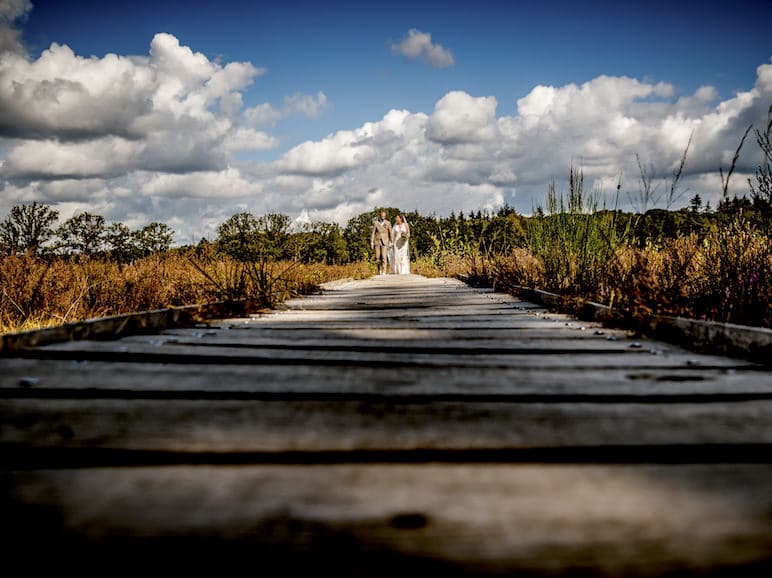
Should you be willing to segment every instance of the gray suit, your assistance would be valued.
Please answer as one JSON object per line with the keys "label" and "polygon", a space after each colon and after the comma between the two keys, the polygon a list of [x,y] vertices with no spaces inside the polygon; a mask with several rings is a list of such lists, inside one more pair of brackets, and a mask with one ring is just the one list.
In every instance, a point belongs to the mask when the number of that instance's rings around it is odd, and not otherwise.
{"label": "gray suit", "polygon": [[391,242],[392,230],[391,223],[387,220],[381,220],[378,218],[373,221],[371,236],[371,246],[375,253],[376,260],[379,260],[379,266],[384,273],[387,269],[387,258],[388,248]]}

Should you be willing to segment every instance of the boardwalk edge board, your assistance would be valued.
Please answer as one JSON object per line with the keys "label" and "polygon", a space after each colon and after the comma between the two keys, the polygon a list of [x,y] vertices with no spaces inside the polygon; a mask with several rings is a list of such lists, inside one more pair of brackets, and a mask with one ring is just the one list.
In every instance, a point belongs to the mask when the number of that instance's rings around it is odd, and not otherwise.
{"label": "boardwalk edge board", "polygon": [[[166,329],[190,327],[215,319],[235,317],[269,311],[259,300],[251,299],[225,300],[180,306],[95,318],[32,330],[0,334],[0,357],[25,349],[49,344],[88,339],[99,340],[109,340],[142,333],[157,333]],[[321,284],[319,289],[331,289],[355,281],[348,277]]]}
{"label": "boardwalk edge board", "polygon": [[[741,357],[769,365],[772,364],[772,329],[712,321],[660,315],[655,315],[637,323],[635,329],[645,334],[704,353]],[[599,322],[609,326],[629,327],[629,322],[621,318],[619,312],[608,306],[590,301],[571,299],[555,293],[523,286],[516,286],[513,290],[517,296],[557,310],[566,311],[584,320]]]}
{"label": "boardwalk edge board", "polygon": [[4,334],[0,334],[0,356],[11,355],[27,349],[54,343],[82,340],[110,340],[141,333],[156,333],[170,328],[191,327],[212,319],[242,316],[264,310],[256,300],[245,299],[212,302],[200,304],[181,306],[96,318],[39,329]]}

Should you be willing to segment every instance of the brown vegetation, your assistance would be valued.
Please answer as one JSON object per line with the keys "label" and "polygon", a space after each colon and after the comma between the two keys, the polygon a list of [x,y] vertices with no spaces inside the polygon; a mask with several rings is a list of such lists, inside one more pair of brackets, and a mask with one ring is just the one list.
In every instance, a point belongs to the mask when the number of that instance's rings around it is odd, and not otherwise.
{"label": "brown vegetation", "polygon": [[229,258],[170,252],[155,254],[124,265],[102,259],[83,257],[44,259],[31,254],[0,257],[0,332],[18,331],[96,317],[225,299],[252,298],[270,307],[291,296],[316,291],[321,283],[345,277],[362,278],[372,274],[372,267],[365,262],[346,265],[304,264],[293,262],[258,261],[246,264]]}
{"label": "brown vegetation", "polygon": [[739,219],[713,229],[703,235],[695,234],[648,243],[641,247],[629,242],[619,244],[602,252],[604,259],[591,259],[556,241],[542,251],[520,248],[507,253],[488,257],[485,266],[475,264],[467,269],[467,274],[481,276],[482,280],[504,291],[515,292],[519,286],[549,289],[568,297],[578,297],[610,305],[623,317],[631,321],[640,321],[657,314],[674,315],[742,324],[772,327],[772,240],[770,233]]}

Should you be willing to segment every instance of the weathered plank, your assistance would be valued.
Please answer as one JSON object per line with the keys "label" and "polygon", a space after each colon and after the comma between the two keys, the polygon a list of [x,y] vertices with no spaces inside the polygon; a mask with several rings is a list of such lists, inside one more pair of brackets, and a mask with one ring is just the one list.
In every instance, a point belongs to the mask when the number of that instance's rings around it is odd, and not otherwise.
{"label": "weathered plank", "polygon": [[147,344],[130,344],[103,342],[69,342],[19,352],[19,356],[37,359],[46,359],[180,364],[191,363],[223,365],[298,364],[350,367],[398,365],[405,368],[428,367],[482,368],[499,367],[541,367],[546,364],[568,368],[584,367],[607,368],[629,367],[641,370],[660,367],[675,368],[698,364],[706,368],[732,368],[755,367],[734,359],[693,354],[656,354],[639,346],[616,349],[600,344],[594,349],[578,350],[573,342],[561,349],[535,345],[506,351],[489,353],[483,350],[461,352],[457,350],[446,352],[440,349],[411,352],[366,351],[302,349],[269,350],[260,348],[234,348],[214,345],[209,347],[179,345],[163,347]]}
{"label": "weathered plank", "polygon": [[[18,444],[27,449],[81,447],[175,452],[259,452],[292,451],[317,452],[379,450],[398,451],[420,449],[461,450],[625,446],[632,457],[636,446],[724,444],[772,444],[772,399],[731,402],[632,403],[622,399],[615,403],[570,402],[537,400],[530,403],[499,401],[422,401],[377,399],[285,400],[73,399],[6,399],[0,407],[0,461],[17,448],[1,444]],[[697,449],[682,448],[681,460],[687,461],[696,455]],[[720,454],[713,459],[728,461],[745,457]],[[772,445],[768,446],[766,459],[772,462]],[[663,459],[672,460],[672,454],[663,452]],[[657,456],[655,446],[648,455]]]}
{"label": "weathered plank", "polygon": [[359,342],[401,340],[406,342],[437,341],[452,340],[458,342],[469,342],[528,339],[586,339],[586,332],[602,340],[624,339],[628,336],[624,331],[603,329],[597,326],[573,324],[569,325],[522,326],[517,328],[492,328],[488,327],[435,329],[424,327],[400,327],[386,326],[336,328],[318,324],[280,326],[258,325],[246,320],[233,320],[203,328],[174,329],[163,332],[163,336],[137,335],[124,338],[126,342],[156,342],[160,339],[171,338],[204,339],[208,341],[216,338],[257,339],[313,339],[326,338],[349,339]]}
{"label": "weathered plank", "polygon": [[358,339],[352,339],[334,335],[310,337],[299,335],[295,338],[280,339],[252,338],[241,335],[209,336],[205,339],[161,338],[122,340],[119,345],[103,342],[83,343],[71,342],[47,347],[44,351],[134,351],[141,353],[151,348],[172,353],[196,351],[203,354],[211,348],[258,351],[332,351],[352,353],[420,354],[426,352],[443,355],[516,355],[526,353],[530,354],[557,355],[569,353],[631,353],[652,353],[646,343],[627,340],[608,341],[600,338],[550,338],[546,343],[544,339],[531,339],[526,336],[517,339],[476,341],[445,339],[407,341],[403,340],[381,340],[365,343]]}
{"label": "weathered plank", "polygon": [[487,320],[494,321],[503,316],[525,316],[530,314],[509,306],[488,306],[471,304],[464,307],[408,307],[351,309],[342,307],[338,309],[294,309],[277,312],[276,316],[272,320],[283,322],[297,320],[324,321],[337,319],[374,321],[374,318],[381,319],[425,319],[429,321],[439,318],[469,317],[474,320]]}
{"label": "weathered plank", "polygon": [[[272,575],[310,575],[326,571],[342,575],[415,576],[480,574],[630,576],[768,576],[772,546],[772,493],[768,492],[772,469],[769,465],[722,466],[418,465],[330,465],[314,466],[165,467],[14,472],[3,477],[17,507],[0,518],[8,557],[26,556],[28,567],[44,552],[61,566],[66,560],[80,569],[119,560],[123,569],[145,565],[145,556],[151,553],[178,569],[209,563],[221,569],[247,562]],[[30,543],[39,556],[28,557]]]}
{"label": "weathered plank", "polygon": [[170,396],[195,398],[198,392],[209,392],[224,399],[244,393],[295,394],[310,397],[320,394],[338,394],[345,396],[377,395],[385,398],[419,396],[427,398],[457,395],[472,400],[480,396],[505,396],[509,398],[526,395],[567,396],[631,395],[642,401],[655,400],[657,395],[710,395],[772,392],[772,373],[729,368],[710,369],[692,363],[677,367],[636,368],[632,367],[604,368],[573,367],[568,381],[563,367],[479,368],[472,374],[462,368],[446,367],[353,366],[342,371],[338,366],[303,365],[242,365],[160,364],[100,361],[92,362],[28,359],[2,360],[3,371],[0,375],[0,396],[54,397],[72,395],[78,390],[89,389],[84,395],[91,397],[109,395],[112,390],[123,391],[130,398],[132,392],[166,392]]}
{"label": "weathered plank", "polygon": [[[503,350],[535,346],[543,348],[545,339],[555,343],[555,350],[573,346],[576,350],[604,347],[610,350],[629,348],[635,341],[645,348],[648,343],[644,340],[627,339],[623,332],[608,332],[594,328],[579,328],[557,327],[550,329],[538,329],[524,328],[518,331],[500,330],[492,333],[475,330],[437,331],[422,329],[367,330],[363,329],[351,332],[330,330],[320,327],[298,330],[288,329],[282,330],[257,328],[247,326],[245,331],[232,328],[201,329],[166,332],[161,336],[137,335],[123,339],[122,344],[178,345],[275,348],[294,348],[317,347],[352,350],[363,347],[387,350],[406,348],[419,351],[423,349],[468,349]],[[669,351],[684,351],[676,347],[669,347]]]}

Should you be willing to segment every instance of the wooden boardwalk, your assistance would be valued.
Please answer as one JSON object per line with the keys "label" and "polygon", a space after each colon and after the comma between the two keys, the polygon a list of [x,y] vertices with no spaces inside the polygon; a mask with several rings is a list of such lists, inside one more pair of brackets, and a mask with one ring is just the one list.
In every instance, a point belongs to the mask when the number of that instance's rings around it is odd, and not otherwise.
{"label": "wooden boardwalk", "polygon": [[276,313],[112,341],[78,341],[33,348],[0,360],[0,524],[6,557],[23,556],[26,563],[95,564],[144,568],[144,556],[155,555],[178,568],[244,564],[261,574],[311,574],[330,569],[338,575],[444,576],[515,572],[527,576],[772,576],[772,374],[763,367],[734,359],[701,355],[572,319],[505,295],[472,289],[455,280],[389,276],[333,285],[321,295],[294,300]]}

